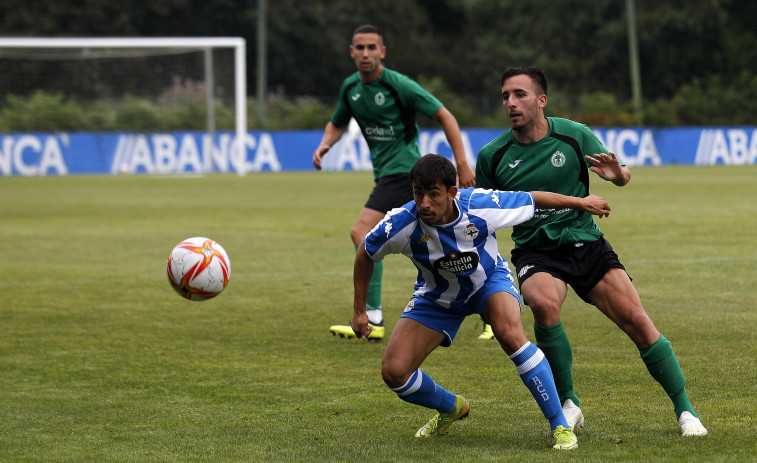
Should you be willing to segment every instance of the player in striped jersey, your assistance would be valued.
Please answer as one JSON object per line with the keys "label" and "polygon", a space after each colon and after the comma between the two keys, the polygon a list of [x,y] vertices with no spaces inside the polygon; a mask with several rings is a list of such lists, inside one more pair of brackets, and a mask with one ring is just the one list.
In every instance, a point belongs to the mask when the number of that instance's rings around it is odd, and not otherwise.
{"label": "player in striped jersey", "polygon": [[452,423],[467,416],[471,407],[465,398],[448,392],[420,369],[422,362],[438,346],[450,346],[465,316],[477,314],[492,326],[493,332],[549,422],[555,438],[554,449],[569,449],[577,447],[577,440],[564,417],[549,365],[542,352],[526,338],[520,318],[521,299],[508,265],[498,253],[495,231],[521,223],[533,217],[535,207],[556,207],[581,209],[601,216],[609,215],[609,207],[603,199],[593,195],[579,198],[544,192],[509,192],[469,188],[457,190],[455,169],[451,162],[442,156],[430,154],[423,157],[413,166],[410,175],[415,200],[393,210],[367,234],[356,255],[354,271],[354,314],[351,326],[358,337],[367,338],[372,330],[365,309],[368,286],[374,263],[393,253],[405,254],[418,268],[415,290],[392,334],[383,358],[382,375],[385,382],[402,400],[436,410],[437,414],[415,434],[417,438],[444,434]]}

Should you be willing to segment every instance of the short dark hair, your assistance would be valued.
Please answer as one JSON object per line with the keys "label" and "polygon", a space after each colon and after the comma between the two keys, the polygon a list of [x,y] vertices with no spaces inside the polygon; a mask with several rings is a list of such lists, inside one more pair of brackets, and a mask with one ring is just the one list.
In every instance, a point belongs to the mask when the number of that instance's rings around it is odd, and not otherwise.
{"label": "short dark hair", "polygon": [[542,69],[534,67],[517,67],[506,70],[502,77],[501,85],[504,85],[505,80],[518,75],[529,75],[543,94],[547,95],[548,89],[547,79]]}
{"label": "short dark hair", "polygon": [[437,154],[427,154],[415,163],[410,172],[410,179],[414,186],[425,189],[429,189],[441,182],[447,189],[456,186],[457,175],[455,167],[449,159]]}
{"label": "short dark hair", "polygon": [[353,33],[353,37],[358,34],[367,34],[371,33],[376,34],[380,37],[383,43],[383,35],[381,31],[378,27],[372,25],[366,24],[357,27]]}

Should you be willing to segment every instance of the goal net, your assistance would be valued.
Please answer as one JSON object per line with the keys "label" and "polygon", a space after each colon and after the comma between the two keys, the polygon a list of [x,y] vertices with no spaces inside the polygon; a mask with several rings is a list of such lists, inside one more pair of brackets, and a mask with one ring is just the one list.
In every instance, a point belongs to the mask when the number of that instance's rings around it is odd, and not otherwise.
{"label": "goal net", "polygon": [[[247,122],[245,40],[237,37],[178,37],[174,38],[0,38],[0,88],[5,89],[0,96],[0,109],[6,120],[0,121],[0,131],[13,132],[65,131],[78,132],[134,132],[203,131],[212,140],[217,131],[233,131],[238,153],[244,152]],[[11,111],[13,107],[22,108],[25,118]],[[57,108],[54,113],[44,106]]]}

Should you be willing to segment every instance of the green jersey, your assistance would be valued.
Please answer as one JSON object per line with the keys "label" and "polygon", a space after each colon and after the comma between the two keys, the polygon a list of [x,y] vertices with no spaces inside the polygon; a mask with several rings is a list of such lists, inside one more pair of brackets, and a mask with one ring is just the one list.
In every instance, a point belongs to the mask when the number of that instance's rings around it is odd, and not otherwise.
{"label": "green jersey", "polygon": [[[491,189],[518,191],[548,191],[582,198],[589,194],[589,164],[583,156],[608,152],[593,132],[585,125],[567,119],[548,117],[549,134],[535,143],[525,144],[517,142],[510,129],[483,147],[478,155],[476,170],[476,186]],[[512,237],[516,247],[549,250],[565,244],[597,241],[603,235],[590,213],[571,209],[536,209],[533,219],[513,227]]]}
{"label": "green jersey", "polygon": [[337,126],[346,126],[352,116],[358,123],[370,150],[375,180],[388,175],[409,172],[421,155],[417,142],[418,130],[414,115],[418,111],[431,118],[442,107],[442,103],[413,80],[397,72],[384,68],[380,76],[370,83],[362,83],[359,71],[345,79],[340,90],[339,98],[330,122]]}

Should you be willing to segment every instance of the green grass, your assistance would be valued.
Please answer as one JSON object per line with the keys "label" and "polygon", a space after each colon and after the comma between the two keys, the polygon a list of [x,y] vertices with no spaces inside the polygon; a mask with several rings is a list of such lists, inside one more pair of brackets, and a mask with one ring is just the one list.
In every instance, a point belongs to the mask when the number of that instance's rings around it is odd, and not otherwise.
{"label": "green grass", "polygon": [[[400,401],[380,380],[380,363],[385,344],[342,340],[328,335],[327,326],[351,319],[353,249],[348,233],[371,187],[369,173],[299,173],[175,178],[139,177],[0,178],[0,461],[58,462],[351,461],[403,462],[440,461],[753,461],[757,456],[757,381],[755,335],[757,324],[757,167],[677,167],[633,168],[633,181],[623,189],[595,180],[593,190],[609,199],[614,213],[599,223],[630,272],[649,314],[674,347],[687,379],[690,396],[711,435],[703,438],[681,439],[669,399],[647,373],[631,341],[596,310],[570,295],[562,314],[574,347],[576,385],[587,420],[577,452],[553,453],[548,427],[512,365],[495,343],[475,340],[481,327],[469,316],[451,349],[436,349],[423,368],[450,391],[465,394],[472,402],[471,418],[456,424],[444,439],[416,440],[412,435],[433,413]],[[172,291],[165,276],[165,261],[172,247],[184,238],[201,235],[215,239],[227,249],[233,266],[230,285],[222,295],[208,302],[186,302]],[[387,326],[392,329],[410,294],[415,273],[407,258],[391,255],[384,268],[384,300]],[[532,340],[532,317],[525,307],[522,320]],[[501,233],[502,254],[509,256],[509,232]]]}

